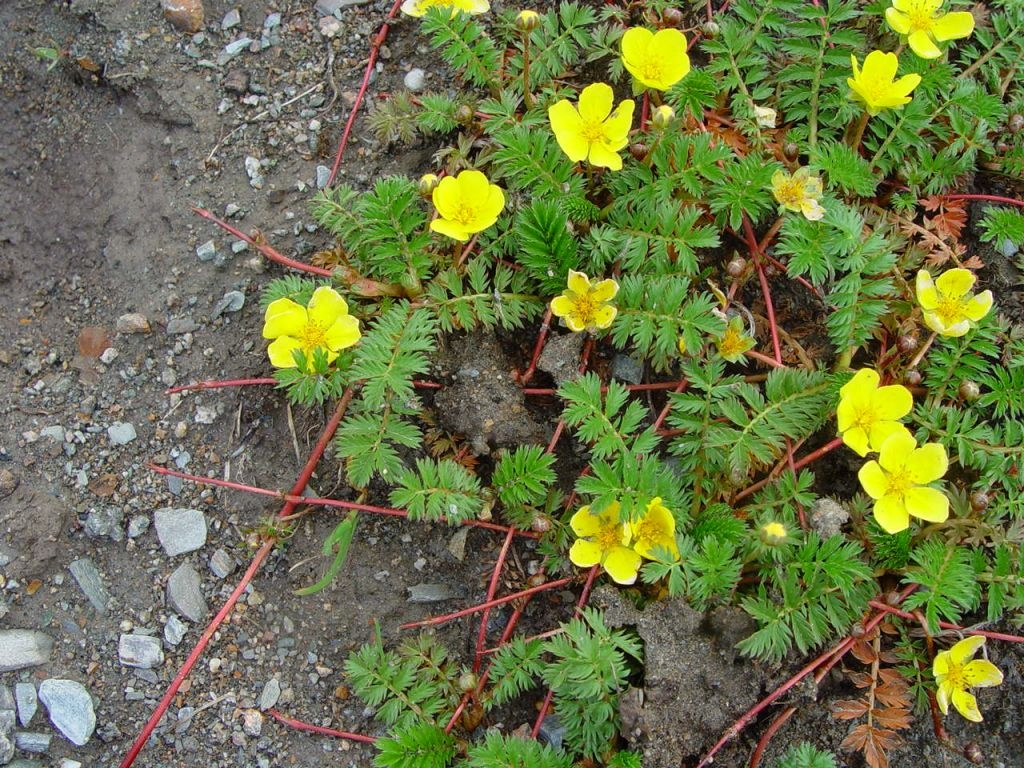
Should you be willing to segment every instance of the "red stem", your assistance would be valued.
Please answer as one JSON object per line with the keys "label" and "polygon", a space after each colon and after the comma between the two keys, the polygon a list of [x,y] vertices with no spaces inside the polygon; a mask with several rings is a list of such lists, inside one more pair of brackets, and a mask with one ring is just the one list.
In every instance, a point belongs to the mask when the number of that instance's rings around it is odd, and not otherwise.
{"label": "red stem", "polygon": [[[1024,643],[1024,637],[991,631],[966,628],[948,622],[940,621],[939,625],[941,629],[962,633],[969,636],[974,635],[982,636],[990,639],[1016,643]],[[873,599],[869,604],[876,609],[884,611],[904,619],[916,621],[918,617],[911,613],[900,610],[888,604]]]}
{"label": "red stem", "polygon": [[[791,470],[795,472],[842,445],[842,438],[838,437],[823,446],[795,461],[790,466]],[[758,491],[774,479],[785,465],[780,463],[768,476],[757,482],[735,495],[731,501],[734,503]]]}
{"label": "red stem", "polygon": [[766,312],[773,345],[774,357],[776,363],[782,364],[780,341],[771,294],[761,257],[761,252],[749,216],[743,215],[743,226],[747,244],[753,260],[766,305]]}
{"label": "red stem", "polygon": [[537,363],[544,347],[547,335],[550,329],[550,322],[552,315],[552,311],[549,305],[543,318],[535,344],[532,356],[528,366],[521,376],[517,377],[517,382],[521,385],[529,382],[536,370]]}
{"label": "red stem", "polygon": [[165,394],[174,394],[188,391],[201,390],[258,385],[272,385],[277,383],[276,379],[268,377],[262,378],[238,379],[231,380],[209,381],[203,381],[195,383],[171,388],[165,391]]}
{"label": "red stem", "polygon": [[269,709],[266,713],[276,720],[286,725],[303,731],[370,744],[375,743],[376,739],[370,736],[348,732],[311,724],[285,715],[274,709]]}
{"label": "red stem", "polygon": [[360,87],[358,91],[349,117],[346,122],[345,126],[326,186],[332,186],[339,169],[355,121],[368,89],[370,78],[372,74],[381,48],[390,28],[390,24],[395,18],[402,4],[402,0],[395,0],[386,17],[380,29],[372,41],[368,60]]}
{"label": "red stem", "polygon": [[963,194],[958,193],[942,195],[941,197],[946,200],[964,200],[987,201],[1020,207],[1024,207],[1024,200],[1010,198],[1002,196],[986,194]]}
{"label": "red stem", "polygon": [[[514,538],[515,529],[510,527],[496,561],[486,596],[486,602],[493,600],[497,589],[498,583],[509,549]],[[483,650],[486,644],[487,627],[490,615],[490,606],[484,610],[480,619],[480,624],[473,667],[473,672],[478,673],[482,664]]]}
{"label": "red stem", "polygon": [[202,217],[211,221],[229,233],[255,247],[263,255],[270,260],[293,269],[321,276],[332,277],[332,271],[303,263],[285,256],[272,247],[265,243],[260,243],[238,229],[217,217],[209,211],[198,207],[192,207],[193,211]]}
{"label": "red stem", "polygon": [[479,604],[451,613],[400,625],[400,629],[407,629],[425,626],[431,626],[444,623],[484,610],[544,591],[568,585],[573,581],[572,576],[549,582]]}

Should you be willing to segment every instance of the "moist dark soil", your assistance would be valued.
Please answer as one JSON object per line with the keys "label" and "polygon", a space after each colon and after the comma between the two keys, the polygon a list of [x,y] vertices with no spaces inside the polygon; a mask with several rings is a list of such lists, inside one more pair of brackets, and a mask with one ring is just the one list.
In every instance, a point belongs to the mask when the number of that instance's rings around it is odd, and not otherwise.
{"label": "moist dark soil", "polygon": [[[45,755],[17,754],[23,765],[50,765],[68,757],[88,766],[117,766],[199,636],[206,621],[188,622],[180,644],[164,643],[164,663],[146,671],[121,665],[117,645],[122,632],[162,635],[173,612],[164,598],[169,575],[184,562],[195,566],[211,616],[228,596],[252,556],[254,536],[280,508],[274,499],[161,476],[153,465],[275,490],[292,486],[327,413],[292,409],[268,386],[167,394],[167,387],[190,382],[267,376],[258,292],[279,270],[192,212],[203,207],[299,259],[328,242],[313,224],[308,208],[320,166],[329,166],[386,6],[378,2],[343,7],[333,37],[325,37],[312,1],[206,0],[206,24],[198,37],[178,32],[162,17],[158,2],[5,0],[0,6],[0,364],[0,628],[38,629],[55,640],[49,663],[0,675],[0,685],[65,677],[84,683],[94,699],[98,726],[87,746],[76,747],[56,733]],[[298,731],[258,712],[261,694],[272,679],[281,687],[277,710],[311,724],[373,735],[383,732],[344,683],[344,655],[380,632],[389,645],[412,635],[398,625],[480,601],[502,542],[498,535],[367,516],[361,520],[349,559],[335,583],[312,597],[292,593],[318,580],[327,566],[320,545],[341,518],[335,510],[304,509],[285,545],[276,550],[213,639],[135,766],[369,766],[374,750],[358,743]],[[733,649],[748,627],[738,610],[701,615],[678,603],[660,603],[640,613],[604,587],[594,597],[615,623],[634,627],[646,644],[645,682],[623,700],[624,739],[651,768],[693,765],[737,717],[794,671],[748,662]],[[456,338],[438,361],[434,377],[448,387],[432,399],[438,421],[482,456],[502,445],[548,441],[555,427],[551,412],[523,398],[512,377],[533,337],[516,341],[486,337]],[[954,746],[940,746],[924,716],[890,757],[893,768],[970,766],[961,751],[973,743],[991,768],[1024,767],[1023,656],[1014,648],[992,643],[991,657],[1007,674],[1003,687],[979,693],[985,724],[946,719]],[[792,704],[798,712],[775,737],[761,765],[772,765],[783,748],[802,739],[837,751],[848,726],[829,717],[830,701],[852,695],[847,678],[837,669],[816,688],[801,687],[718,754],[716,765],[742,767],[772,714]],[[377,143],[359,120],[338,179],[365,188],[381,175],[425,173],[438,146],[390,147]],[[398,22],[387,39],[364,110],[401,86],[406,71],[421,66],[435,88],[451,82],[411,23]],[[168,558],[149,523],[162,507],[200,509],[208,522],[208,542],[196,551]],[[565,590],[532,602],[522,622],[524,632],[541,632],[570,617],[576,594]],[[795,341],[811,356],[824,347],[816,308],[780,289],[781,309],[807,319]],[[94,564],[110,597],[102,611],[84,594],[68,568],[85,557]],[[477,624],[459,620],[436,632],[460,660],[471,660]],[[313,494],[355,500],[329,457],[309,484]],[[506,592],[521,588],[539,560],[530,543],[515,543]],[[1011,263],[989,261],[992,287],[1016,299],[1020,276]],[[531,703],[501,724],[509,732],[534,717]],[[228,59],[224,47],[244,35],[257,42]],[[24,730],[54,734],[42,709]],[[427,588],[440,602],[410,602],[410,587]],[[566,365],[555,359],[541,366],[558,380]],[[240,23],[224,30],[222,20],[237,8]],[[36,48],[56,52],[56,64],[38,55]]]}

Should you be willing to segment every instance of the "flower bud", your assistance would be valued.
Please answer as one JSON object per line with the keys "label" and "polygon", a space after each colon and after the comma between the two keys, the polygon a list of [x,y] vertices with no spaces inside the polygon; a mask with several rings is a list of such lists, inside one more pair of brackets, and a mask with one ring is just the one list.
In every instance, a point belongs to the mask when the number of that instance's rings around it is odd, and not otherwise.
{"label": "flower bud", "polygon": [[530,576],[526,581],[528,588],[531,588],[540,586],[546,582],[546,576],[542,573],[537,573]]}
{"label": "flower bud", "polygon": [[685,337],[680,336],[676,345],[680,355],[685,355],[687,349]]}
{"label": "flower bud", "polygon": [[745,273],[748,265],[747,260],[741,256],[737,255],[732,258],[726,265],[726,271],[732,278],[739,278]]}
{"label": "flower bud", "polygon": [[471,124],[474,118],[474,110],[468,105],[464,104],[457,107],[454,118],[459,124],[466,125]]}
{"label": "flower bud", "polygon": [[778,546],[786,541],[788,533],[783,523],[777,522],[770,522],[762,526],[759,530],[759,536],[761,541],[768,546]]}
{"label": "flower bud", "polygon": [[969,500],[972,510],[979,512],[984,511],[989,504],[989,495],[984,491],[980,490],[972,493]]}
{"label": "flower bud", "polygon": [[468,670],[463,672],[458,679],[458,688],[464,693],[475,689],[478,683],[478,679],[477,675]]}
{"label": "flower bud", "polygon": [[784,144],[783,151],[784,156],[789,160],[795,160],[799,154],[799,147],[795,142],[789,141]]}
{"label": "flower bud", "polygon": [[654,111],[651,118],[651,123],[654,128],[658,130],[665,130],[675,119],[676,115],[674,109],[668,105],[660,105]]}
{"label": "flower bud", "polygon": [[439,183],[439,179],[435,174],[427,173],[420,177],[418,184],[418,191],[421,196],[425,198],[429,198]]}
{"label": "flower bud", "polygon": [[981,748],[977,743],[972,741],[967,743],[964,747],[963,754],[966,760],[972,764],[981,765],[985,763],[985,755]]}
{"label": "flower bud", "polygon": [[636,160],[641,161],[647,156],[649,149],[645,143],[639,142],[629,145],[629,152]]}
{"label": "flower bud", "polygon": [[919,385],[922,381],[922,377],[919,371],[915,370],[909,370],[904,375],[904,381],[906,385],[911,387]]}
{"label": "flower bud", "polygon": [[971,380],[966,380],[960,383],[959,390],[958,390],[960,398],[966,402],[972,402],[976,400],[980,397],[980,388],[978,384]]}
{"label": "flower bud", "polygon": [[904,354],[910,354],[916,351],[919,345],[919,336],[915,333],[908,333],[900,336],[897,342],[898,350]]}
{"label": "flower bud", "polygon": [[720,28],[719,24],[713,21],[708,21],[701,25],[700,30],[703,36],[709,39],[715,39],[720,33]]}
{"label": "flower bud", "polygon": [[679,27],[683,21],[683,13],[677,8],[666,8],[662,13],[662,22],[665,27]]}
{"label": "flower bud", "polygon": [[537,28],[540,22],[540,16],[536,11],[530,10],[521,10],[515,20],[515,25],[518,30],[524,33],[528,33]]}
{"label": "flower bud", "polygon": [[1007,128],[1010,133],[1015,134],[1024,129],[1024,114],[1014,113],[1009,116],[1007,123]]}
{"label": "flower bud", "polygon": [[546,515],[540,514],[535,514],[531,521],[530,528],[535,532],[543,534],[551,530],[552,524],[551,518]]}

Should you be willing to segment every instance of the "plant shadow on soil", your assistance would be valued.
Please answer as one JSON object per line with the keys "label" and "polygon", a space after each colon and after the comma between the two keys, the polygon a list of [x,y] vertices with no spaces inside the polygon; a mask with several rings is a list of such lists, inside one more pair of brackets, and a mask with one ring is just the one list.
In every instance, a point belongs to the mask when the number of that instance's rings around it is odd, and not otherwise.
{"label": "plant shadow on soil", "polygon": [[[144,465],[151,462],[276,489],[290,487],[324,420],[321,412],[288,414],[282,398],[267,390],[217,391],[168,398],[164,387],[177,382],[265,375],[258,296],[265,267],[244,253],[219,264],[197,261],[195,247],[213,237],[221,253],[231,253],[231,242],[190,213],[194,204],[222,213],[234,204],[243,229],[259,227],[282,252],[307,256],[315,245],[306,206],[321,143],[297,105],[277,120],[254,119],[267,104],[261,93],[281,101],[321,82],[331,46],[338,62],[313,111],[332,149],[358,82],[367,39],[380,27],[382,7],[346,9],[337,44],[320,38],[311,2],[208,1],[205,44],[172,32],[152,2],[9,0],[0,5],[0,293],[0,405],[7,427],[0,446],[3,585],[3,627],[39,628],[56,639],[50,663],[0,676],[0,684],[65,676],[85,683],[94,697],[99,725],[92,742],[79,750],[55,736],[49,758],[73,757],[91,765],[117,765],[197,638],[203,623],[191,623],[180,645],[165,644],[166,661],[154,670],[133,670],[118,663],[117,640],[122,631],[161,634],[171,613],[163,596],[170,571],[187,561],[201,574],[207,604],[215,611],[241,572],[219,579],[209,569],[210,554],[221,548],[240,566],[251,556],[247,535],[278,510],[272,500],[159,478]],[[136,766],[371,765],[373,750],[251,718],[267,680],[278,678],[282,691],[277,708],[307,722],[359,732],[382,732],[342,683],[344,654],[372,638],[376,620],[387,643],[397,641],[399,624],[481,600],[501,541],[489,532],[470,531],[462,561],[450,550],[454,529],[369,517],[362,519],[349,561],[335,583],[314,597],[296,598],[291,591],[316,581],[326,565],[319,548],[339,517],[318,509],[300,519],[290,540],[272,556],[187,681]],[[644,754],[647,768],[693,764],[735,718],[796,668],[769,668],[738,658],[733,647],[746,625],[737,610],[700,615],[677,603],[662,603],[640,614],[605,587],[594,598],[617,622],[635,627],[646,645],[645,700],[631,695],[623,709],[625,741]],[[1007,673],[1003,688],[981,693],[984,727],[950,717],[946,723],[959,747],[975,741],[992,768],[1023,766],[1022,652],[992,643],[992,659]],[[552,428],[543,410],[510,393],[496,400],[493,380],[435,401],[477,449],[492,448],[508,439],[546,440]],[[798,714],[775,739],[763,765],[801,738],[836,750],[848,729],[828,715],[828,701],[849,693],[840,673],[832,673],[816,691],[803,689],[785,702],[799,704]],[[206,545],[198,551],[168,559],[151,530],[129,538],[125,529],[164,506],[202,508],[210,526]],[[432,147],[385,149],[359,133],[343,169],[347,181],[364,186],[383,173],[427,171]],[[201,66],[186,53],[191,43],[210,61],[237,35],[216,21],[239,7],[244,30],[257,35],[269,9],[282,12],[281,43],[221,65]],[[523,362],[499,343],[465,347],[435,372],[452,380],[470,367],[506,377]],[[422,60],[422,45],[411,24],[398,24],[371,95],[400,86],[403,70]],[[891,766],[968,766],[957,753],[940,748],[921,717]],[[547,593],[530,605],[522,631],[543,631],[570,617],[574,593]],[[67,572],[70,562],[87,557],[95,563],[111,596],[105,612],[94,609]],[[457,658],[471,660],[476,623],[464,619],[436,632]],[[104,327],[117,357],[81,360],[78,338],[85,327]],[[720,753],[716,765],[744,766],[762,722]],[[408,586],[441,583],[454,597],[439,604],[409,603]],[[313,482],[315,492],[347,498],[336,467],[327,461]],[[991,266],[993,286],[1013,296],[1020,276],[1012,264]],[[256,190],[243,169],[247,155],[268,159],[266,186]],[[216,303],[231,289],[245,293],[246,304],[238,314],[215,314]],[[139,437],[124,445],[111,445],[106,428],[117,422],[133,423]],[[115,333],[117,319],[130,312],[149,320],[148,333]],[[67,54],[51,73],[31,51],[52,46]],[[533,718],[533,702],[503,714],[508,731]],[[529,434],[496,437],[504,407]],[[513,560],[529,571],[532,551],[518,543]],[[50,732],[43,712],[28,727]],[[115,523],[103,533],[93,523],[105,515]]]}

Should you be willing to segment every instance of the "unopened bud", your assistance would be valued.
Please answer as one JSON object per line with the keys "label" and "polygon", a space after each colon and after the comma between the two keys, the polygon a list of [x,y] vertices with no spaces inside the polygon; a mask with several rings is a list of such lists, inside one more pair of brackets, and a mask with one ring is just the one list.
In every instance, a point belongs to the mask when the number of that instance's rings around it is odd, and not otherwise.
{"label": "unopened bud", "polygon": [[538,587],[542,585],[546,582],[546,576],[542,573],[536,573],[528,578],[526,582],[529,588]]}
{"label": "unopened bud", "polygon": [[976,400],[980,397],[980,388],[978,384],[971,380],[966,380],[960,383],[958,392],[962,400],[966,402],[972,402]]}
{"label": "unopened bud", "polygon": [[545,533],[551,530],[552,524],[551,518],[546,515],[541,514],[537,514],[532,518],[530,526],[533,531],[539,533]]}
{"label": "unopened bud", "polygon": [[1007,123],[1007,128],[1010,133],[1015,134],[1024,129],[1024,114],[1014,113],[1009,116]]}
{"label": "unopened bud", "polygon": [[478,683],[478,679],[477,675],[467,670],[461,674],[458,680],[458,686],[461,691],[465,693],[475,689]]}
{"label": "unopened bud", "polygon": [[747,260],[741,256],[735,256],[726,264],[726,271],[732,278],[737,278],[743,275],[746,271],[748,264]]}
{"label": "unopened bud", "polygon": [[474,118],[474,111],[470,106],[463,104],[458,107],[455,112],[454,117],[459,124],[466,125],[471,124]]}
{"label": "unopened bud", "polygon": [[777,113],[775,109],[768,107],[754,105],[755,118],[758,126],[766,128],[775,128],[777,123]]}
{"label": "unopened bud", "polygon": [[910,354],[916,351],[919,345],[919,336],[915,333],[907,333],[901,335],[898,339],[897,344],[901,353],[906,354]]}
{"label": "unopened bud", "polygon": [[799,154],[799,147],[795,142],[789,141],[784,144],[783,151],[784,156],[789,160],[793,160],[797,158]]}
{"label": "unopened bud", "polygon": [[675,120],[676,114],[673,108],[668,105],[659,105],[653,112],[651,119],[652,126],[658,130],[665,130]]}
{"label": "unopened bud", "polygon": [[716,38],[720,33],[720,28],[719,24],[713,21],[708,21],[701,25],[700,30],[704,37],[711,39]]}
{"label": "unopened bud", "polygon": [[683,23],[683,12],[677,8],[667,8],[662,13],[662,21],[665,27],[678,27]]}
{"label": "unopened bud", "polygon": [[980,765],[984,764],[985,760],[984,753],[979,745],[975,742],[969,742],[964,746],[963,753],[966,760],[973,764]]}
{"label": "unopened bud", "polygon": [[422,197],[429,198],[439,183],[439,179],[435,174],[427,173],[420,177],[418,184],[418,192]]}
{"label": "unopened bud", "polygon": [[528,33],[536,29],[540,22],[540,17],[538,13],[532,10],[524,10],[519,12],[515,20],[515,26],[520,32]]}
{"label": "unopened bud", "polygon": [[769,522],[761,527],[759,531],[759,535],[762,542],[769,546],[778,546],[786,541],[788,533],[784,525],[779,522]]}
{"label": "unopened bud", "polygon": [[908,386],[917,386],[922,382],[922,377],[919,371],[915,370],[909,370],[904,375],[904,383]]}
{"label": "unopened bud", "polygon": [[986,509],[989,504],[989,495],[984,491],[974,491],[970,497],[970,503],[972,510],[980,512]]}
{"label": "unopened bud", "polygon": [[649,149],[647,145],[641,142],[637,142],[629,146],[629,152],[636,160],[641,161],[647,156]]}

